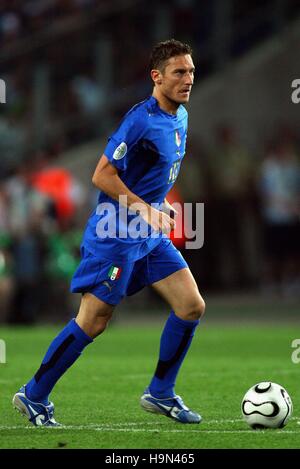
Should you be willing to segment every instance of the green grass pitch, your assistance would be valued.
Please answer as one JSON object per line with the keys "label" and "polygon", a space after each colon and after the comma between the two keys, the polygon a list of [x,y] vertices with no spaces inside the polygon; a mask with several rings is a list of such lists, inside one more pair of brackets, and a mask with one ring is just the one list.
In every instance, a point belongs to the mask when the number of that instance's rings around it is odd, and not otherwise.
{"label": "green grass pitch", "polygon": [[[51,396],[56,406],[56,419],[65,426],[60,429],[35,428],[29,425],[28,421],[15,411],[11,404],[13,393],[35,372],[50,341],[60,328],[51,326],[0,328],[0,338],[5,340],[7,349],[7,363],[0,365],[0,448],[107,448],[121,449],[128,448],[176,448],[299,448],[300,434],[299,417],[300,407],[299,366],[291,361],[291,343],[299,334],[299,329],[292,325],[250,325],[244,324],[218,325],[203,321],[197,332],[178,378],[176,391],[190,407],[202,414],[203,422],[199,425],[182,425],[165,417],[144,412],[139,405],[139,398],[150,379],[156,364],[161,329],[160,325],[144,325],[126,326],[116,323],[111,325],[107,331],[86,349],[78,361],[59,382]],[[293,417],[283,430],[252,431],[243,421],[240,412],[241,399],[248,388],[257,382],[266,380],[277,382],[286,388],[292,397],[294,408]]]}

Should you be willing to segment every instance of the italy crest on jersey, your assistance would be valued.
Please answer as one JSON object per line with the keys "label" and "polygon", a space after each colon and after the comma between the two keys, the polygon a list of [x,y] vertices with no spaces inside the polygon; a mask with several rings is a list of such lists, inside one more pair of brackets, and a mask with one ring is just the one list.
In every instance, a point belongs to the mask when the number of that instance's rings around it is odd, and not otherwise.
{"label": "italy crest on jersey", "polygon": [[108,278],[109,276],[110,280],[116,280],[120,277],[122,269],[113,265],[112,265],[108,273]]}
{"label": "italy crest on jersey", "polygon": [[175,133],[175,141],[177,146],[179,147],[181,144],[181,140],[180,135],[178,130],[176,130]]}

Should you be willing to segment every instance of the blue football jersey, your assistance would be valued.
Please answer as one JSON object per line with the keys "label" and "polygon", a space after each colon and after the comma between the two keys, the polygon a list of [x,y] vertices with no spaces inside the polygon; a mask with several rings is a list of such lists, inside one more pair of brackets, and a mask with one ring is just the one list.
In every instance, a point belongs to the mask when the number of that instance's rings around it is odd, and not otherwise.
{"label": "blue football jersey", "polygon": [[[176,181],[185,152],[187,132],[187,111],[181,104],[175,116],[160,109],[156,99],[152,96],[146,100],[134,106],[125,116],[117,129],[109,138],[104,153],[112,165],[118,169],[119,176],[127,187],[135,194],[149,204],[159,207]],[[131,211],[119,205],[119,202],[114,200],[104,193],[100,192],[97,207],[89,218],[83,239],[83,246],[94,255],[111,260],[136,260],[144,256],[158,245],[162,237],[166,237],[161,233],[154,233],[149,225],[141,227],[141,220]]]}

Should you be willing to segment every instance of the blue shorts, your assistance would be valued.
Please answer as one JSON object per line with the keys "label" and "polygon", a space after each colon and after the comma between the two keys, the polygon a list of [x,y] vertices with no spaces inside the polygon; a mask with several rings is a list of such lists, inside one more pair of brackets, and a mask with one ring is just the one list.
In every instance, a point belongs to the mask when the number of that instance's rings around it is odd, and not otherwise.
{"label": "blue shorts", "polygon": [[124,296],[129,296],[136,293],[146,286],[158,281],[181,269],[188,267],[182,255],[174,246],[170,240],[166,238],[162,238],[161,243],[144,257],[134,262],[115,262],[105,259],[97,258],[83,248],[82,249],[82,259],[71,281],[71,292],[78,293],[83,293],[87,292],[91,293],[106,303],[116,305],[121,301]]}

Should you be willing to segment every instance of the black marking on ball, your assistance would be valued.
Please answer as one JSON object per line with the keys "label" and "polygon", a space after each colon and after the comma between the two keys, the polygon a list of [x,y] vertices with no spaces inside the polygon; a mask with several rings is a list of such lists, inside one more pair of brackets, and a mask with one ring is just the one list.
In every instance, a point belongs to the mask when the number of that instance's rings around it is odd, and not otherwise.
{"label": "black marking on ball", "polygon": [[[243,402],[243,404],[242,409],[244,414],[247,416],[255,414],[258,414],[269,418],[274,417],[278,414],[280,410],[278,404],[274,402],[270,401],[266,401],[258,404],[256,404],[249,400],[247,400]],[[259,407],[265,404],[271,404],[273,407],[273,411],[271,414],[267,415],[266,415],[262,413],[257,410],[255,410],[249,413],[246,412],[244,407],[247,402],[250,402],[253,406],[258,407]]]}
{"label": "black marking on ball", "polygon": [[280,391],[287,406],[287,412],[285,416],[279,425],[278,429],[279,428],[283,428],[286,424],[286,419],[288,416],[290,412],[290,406],[288,400],[285,395],[285,392],[283,388],[281,388]]}
{"label": "black marking on ball", "polygon": [[259,387],[259,384],[256,385],[254,389],[256,391],[254,392],[260,393],[264,393],[268,391],[269,391],[269,390],[271,387],[271,383],[269,383],[268,387],[264,388],[263,389]]}

